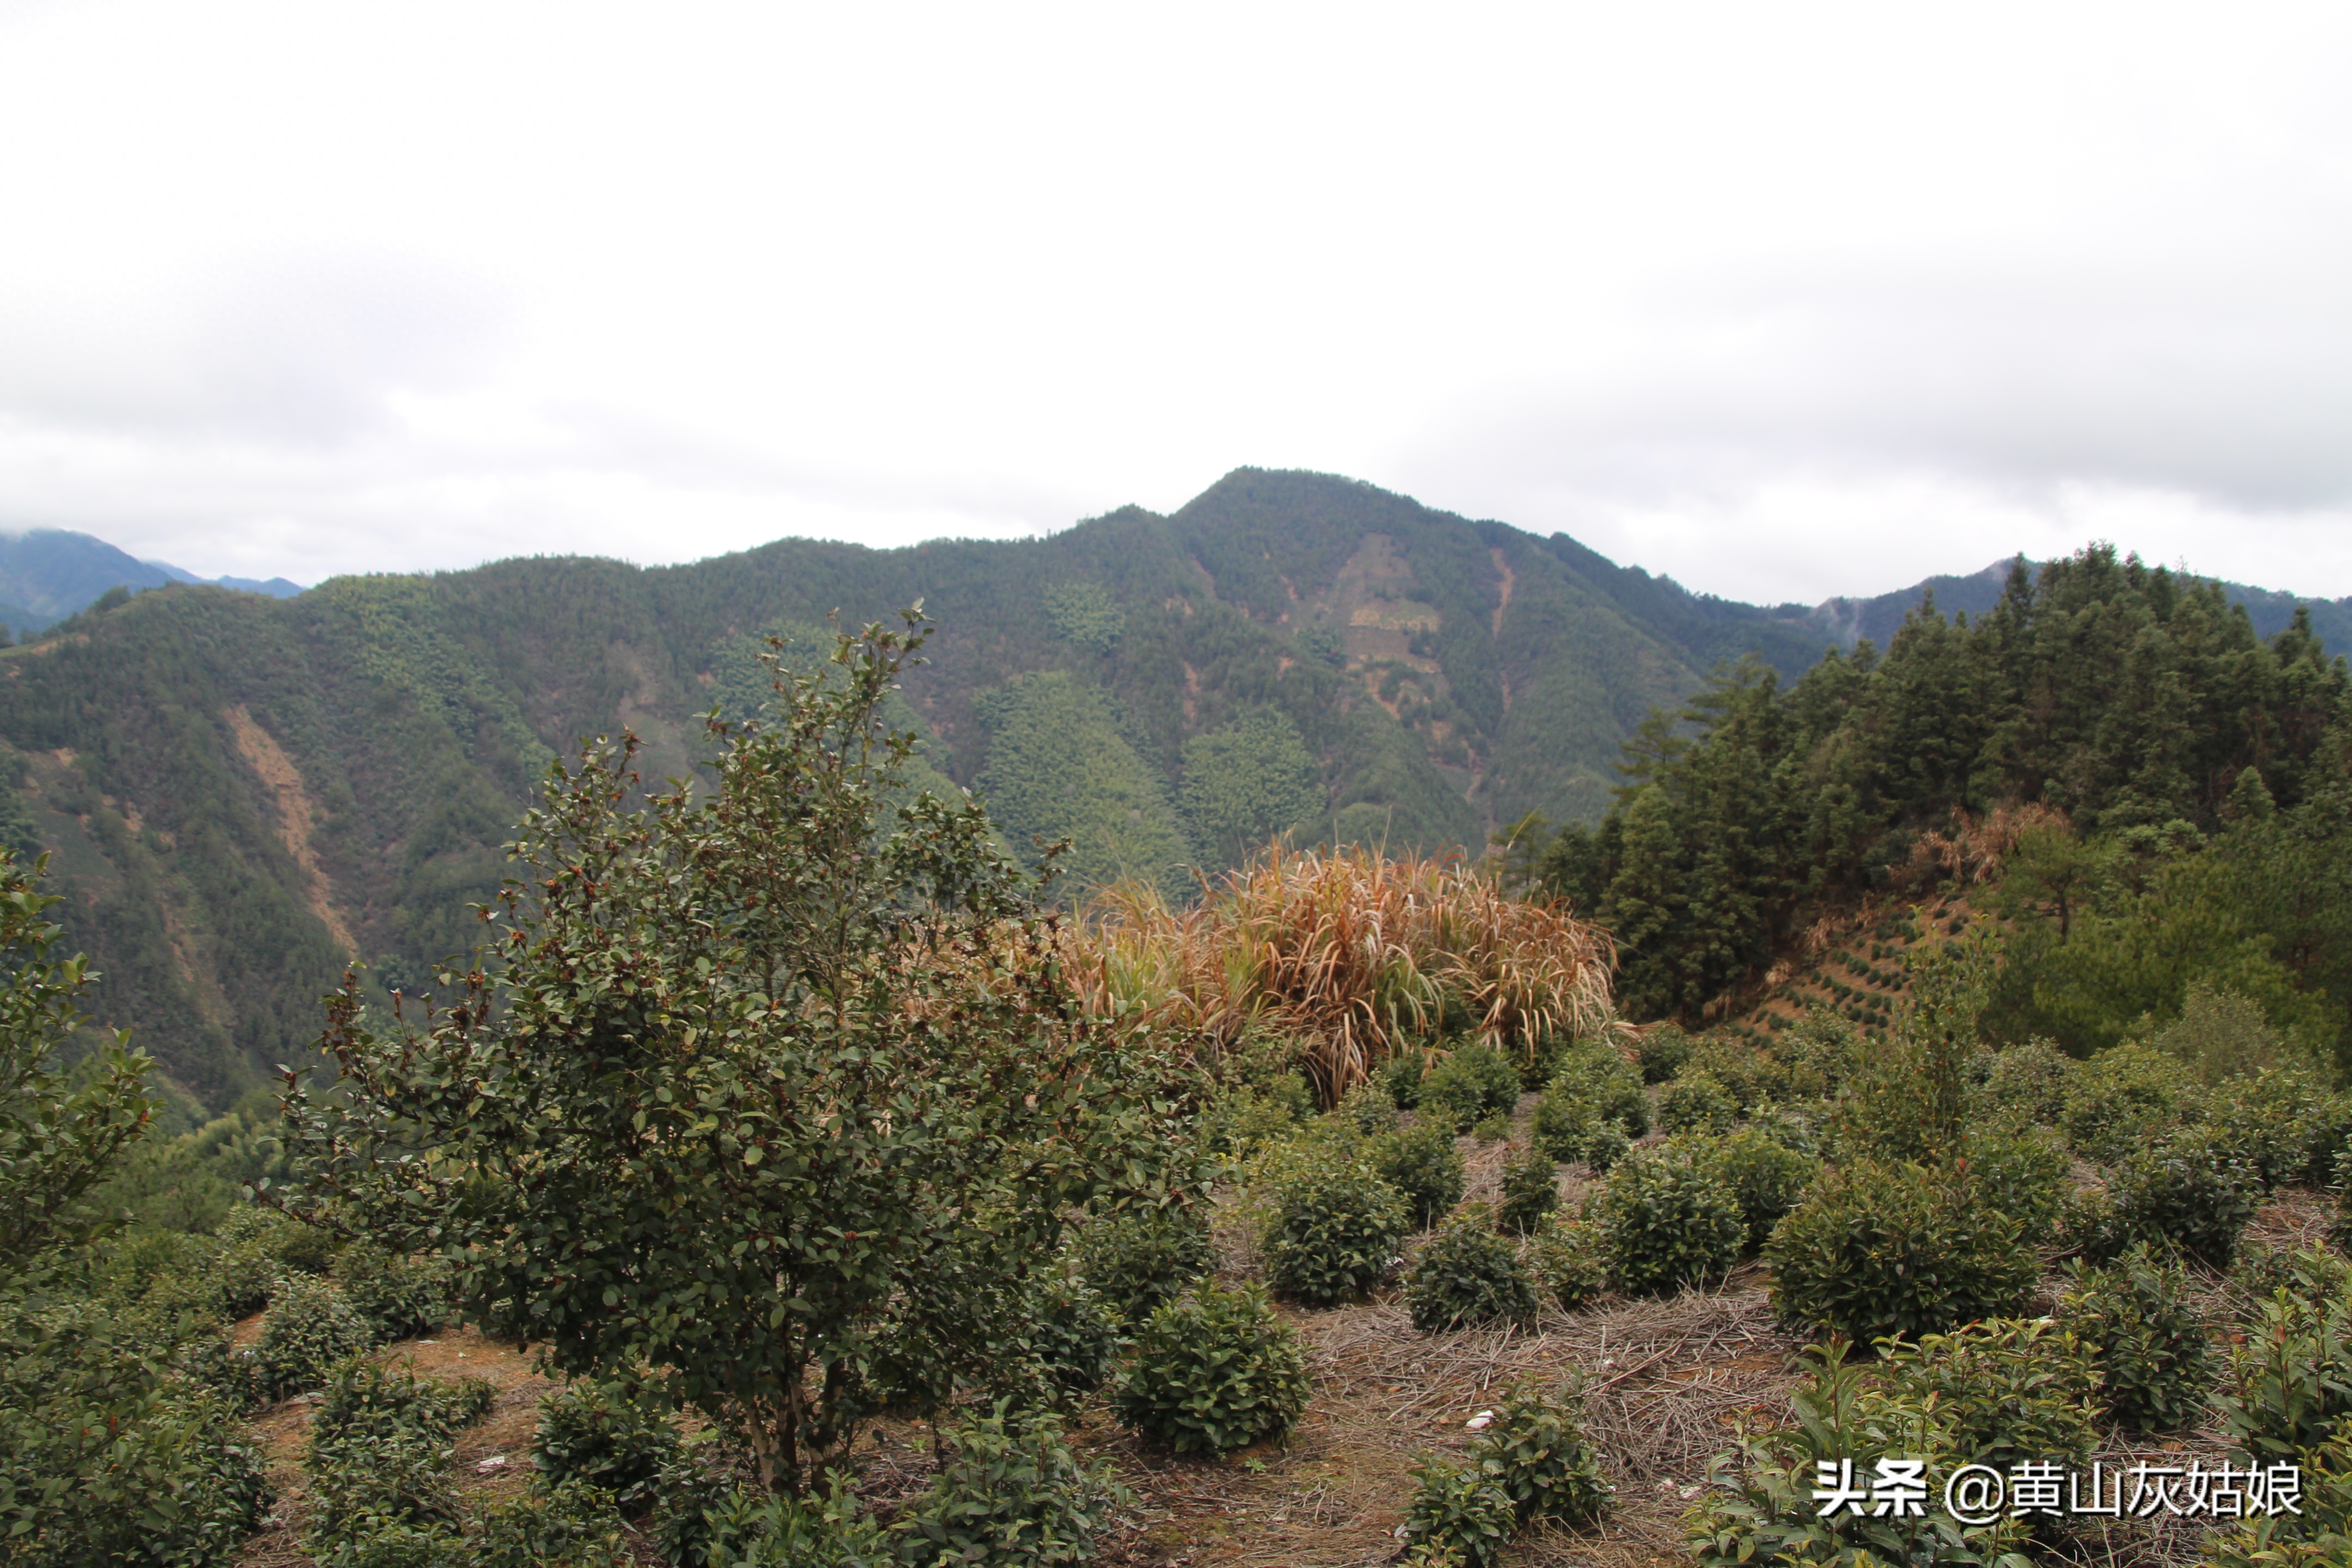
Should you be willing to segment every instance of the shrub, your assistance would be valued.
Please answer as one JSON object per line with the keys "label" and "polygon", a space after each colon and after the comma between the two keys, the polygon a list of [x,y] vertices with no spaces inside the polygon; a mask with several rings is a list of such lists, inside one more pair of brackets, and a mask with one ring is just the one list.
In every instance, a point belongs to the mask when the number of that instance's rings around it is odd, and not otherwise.
{"label": "shrub", "polygon": [[1827,1097],[1835,1095],[1857,1071],[1868,1047],[1859,1027],[1820,1006],[1811,1006],[1792,1026],[1780,1033],[1774,1040],[1773,1052],[1787,1064],[1791,1081],[1806,1096]]}
{"label": "shrub", "polygon": [[1471,1130],[1471,1135],[1479,1144],[1491,1144],[1507,1142],[1511,1135],[1511,1126],[1507,1118],[1496,1115],[1481,1119]]}
{"label": "shrub", "polygon": [[2352,1419],[2340,1423],[2328,1441],[2317,1448],[2301,1450],[2297,1458],[2303,1482],[2300,1512],[2250,1520],[2239,1531],[2212,1543],[2209,1561],[2212,1568],[2339,1568],[2352,1561]]}
{"label": "shrub", "polygon": [[2265,1192],[2306,1169],[2311,1160],[2311,1141],[2326,1125],[2328,1095],[2306,1071],[2273,1068],[2251,1079],[2231,1079],[2214,1090],[2208,1100],[2204,1127],[2213,1142],[2253,1172]]}
{"label": "shrub", "polygon": [[1617,1123],[1631,1139],[1644,1136],[1651,1127],[1650,1102],[1638,1072],[1604,1042],[1584,1040],[1563,1055],[1551,1080],[1551,1090],[1566,1099],[1587,1102],[1602,1121]]}
{"label": "shrub", "polygon": [[1463,1132],[1486,1117],[1509,1115],[1521,1093],[1517,1072],[1499,1053],[1484,1046],[1464,1046],[1442,1059],[1422,1083],[1418,1106],[1423,1115],[1449,1124],[1454,1131]]}
{"label": "shrub", "polygon": [[2204,1137],[2186,1135],[2125,1159],[2109,1182],[2108,1194],[2121,1235],[2129,1238],[2169,1243],[2216,1267],[2226,1267],[2236,1250],[2238,1238],[2257,1206],[2257,1177],[2224,1146]]}
{"label": "shrub", "polygon": [[2086,1463],[2098,1443],[2099,1374],[2091,1352],[2072,1332],[2048,1320],[1994,1319],[1969,1324],[1948,1334],[1928,1334],[1916,1345],[1898,1345],[1890,1352],[1889,1363],[1898,1397],[1933,1409],[1948,1434],[1946,1447],[2002,1471],[2020,1462],[2054,1460],[2075,1467]]}
{"label": "shrub", "polygon": [[1994,1053],[1979,1097],[1992,1111],[2019,1116],[2038,1124],[2055,1125],[2063,1115],[2074,1063],[2047,1039],[2035,1038]]}
{"label": "shrub", "polygon": [[1637,1047],[1637,1061],[1643,1081],[1652,1085],[1664,1083],[1675,1078],[1691,1058],[1694,1047],[1690,1036],[1668,1022],[1654,1026],[1643,1033]]}
{"label": "shrub", "polygon": [[2293,1462],[2300,1453],[2324,1446],[2340,1423],[2352,1415],[2352,1298],[2344,1294],[2307,1295],[2283,1289],[2257,1305],[2249,1331],[2231,1347],[2228,1389],[2214,1400],[2226,1428],[2240,1447],[2263,1463]]}
{"label": "shrub", "polygon": [[1030,1361],[1051,1398],[1061,1402],[1081,1397],[1097,1389],[1108,1375],[1118,1349],[1119,1325],[1097,1290],[1065,1269],[1047,1269],[1032,1288],[1027,1345]]}
{"label": "shrub", "polygon": [[631,1397],[625,1389],[583,1378],[541,1399],[531,1448],[540,1472],[552,1483],[582,1482],[609,1495],[616,1505],[635,1513],[653,1502],[655,1480],[682,1452],[678,1433],[667,1418]]}
{"label": "shrub", "polygon": [[2060,1319],[2093,1354],[2101,1376],[2102,1396],[2111,1415],[2124,1426],[2138,1431],[2171,1430],[2189,1426],[2204,1415],[2214,1369],[2205,1323],[2187,1297],[2187,1277],[2178,1266],[2157,1258],[2143,1244],[2108,1268],[2079,1271],[2060,1301]]}
{"label": "shrub", "polygon": [[1658,1106],[1658,1123],[1668,1134],[1692,1132],[1718,1134],[1729,1131],[1738,1120],[1738,1100],[1713,1074],[1695,1070],[1671,1082],[1662,1093]]}
{"label": "shrub", "polygon": [[2313,1300],[2342,1293],[2352,1297],[2352,1263],[2317,1245],[2301,1248],[2275,1248],[2260,1245],[2242,1250],[2230,1273],[2244,1297],[2244,1317],[2282,1290]]}
{"label": "shrub", "polygon": [[2019,1221],[2023,1236],[2045,1235],[2059,1223],[2067,1201],[2072,1162],[2053,1134],[2032,1125],[1997,1119],[1970,1130],[1962,1141],[1963,1171],[1968,1186],[1982,1205]]}
{"label": "shrub", "polygon": [[990,1414],[942,1435],[949,1454],[928,1491],[901,1521],[901,1561],[912,1564],[956,1563],[979,1568],[1024,1568],[1088,1562],[1118,1491],[1107,1476],[1083,1464],[1064,1439],[1059,1421],[1046,1411],[1012,1412],[1001,1402]]}
{"label": "shrub", "polygon": [[267,1397],[280,1398],[320,1386],[331,1367],[374,1342],[371,1328],[336,1287],[308,1275],[291,1274],[283,1278],[271,1303],[254,1352],[258,1381]]}
{"label": "shrub", "polygon": [[1715,1173],[1731,1191],[1746,1230],[1745,1251],[1759,1251],[1779,1221],[1797,1205],[1821,1168],[1819,1160],[1793,1151],[1761,1130],[1750,1128],[1718,1141],[1706,1155]]}
{"label": "shrub", "polygon": [[455,1447],[446,1436],[419,1428],[396,1426],[351,1441],[324,1440],[314,1435],[306,1463],[310,1483],[305,1543],[318,1562],[357,1568],[357,1564],[422,1557],[448,1549],[465,1517],[449,1473]]}
{"label": "shrub", "polygon": [[1537,1103],[1532,1119],[1531,1136],[1534,1144],[1557,1162],[1580,1161],[1597,1173],[1607,1172],[1631,1145],[1620,1122],[1603,1118],[1592,1101],[1574,1096],[1568,1088],[1555,1087],[1546,1091]]}
{"label": "shrub", "polygon": [[1418,1106],[1427,1069],[1422,1052],[1417,1049],[1401,1050],[1391,1057],[1383,1077],[1383,1082],[1392,1103],[1399,1111],[1413,1110]]}
{"label": "shrub", "polygon": [[257,1525],[271,1499],[260,1454],[241,1429],[235,1405],[164,1374],[131,1343],[117,1342],[108,1324],[71,1322],[52,1315],[11,1342],[0,1404],[0,1561],[30,1565],[121,1563],[229,1564]]}
{"label": "shrub", "polygon": [[1558,1166],[1549,1153],[1539,1148],[1531,1148],[1508,1162],[1501,1180],[1502,1198],[1497,1220],[1505,1231],[1524,1236],[1533,1231],[1559,1204]]}
{"label": "shrub", "polygon": [[891,1534],[860,1508],[842,1471],[830,1472],[826,1492],[789,1499],[736,1485],[724,1476],[696,1468],[683,1468],[664,1479],[664,1509],[651,1527],[661,1561],[677,1568],[877,1568],[894,1556]]}
{"label": "shrub", "polygon": [[470,1568],[621,1568],[631,1562],[623,1520],[611,1496],[585,1481],[569,1480],[550,1484],[534,1482],[524,1493],[494,1505],[485,1512],[478,1535],[471,1544]]}
{"label": "shrub", "polygon": [[1665,1294],[1726,1271],[1737,1261],[1746,1232],[1736,1195],[1714,1169],[1686,1146],[1666,1145],[1637,1149],[1615,1168],[1590,1213],[1603,1239],[1613,1283],[1630,1294]]}
{"label": "shrub", "polygon": [[2156,1137],[2162,1136],[2195,1114],[2200,1092],[2189,1070],[2176,1059],[2140,1045],[2126,1044],[2106,1049],[2076,1065],[2067,1084],[2061,1119],[2070,1144],[2087,1158],[2111,1164]]}
{"label": "shrub", "polygon": [[1313,1307],[1330,1307],[1356,1298],[1380,1281],[1396,1259],[1398,1246],[1409,1227],[1406,1202],[1394,1188],[1372,1175],[1344,1165],[1313,1171],[1286,1184],[1279,1194],[1277,1211],[1264,1237],[1269,1281],[1276,1289]]}
{"label": "shrub", "polygon": [[356,1353],[336,1365],[328,1375],[310,1432],[314,1450],[363,1454],[371,1442],[408,1433],[437,1440],[447,1439],[485,1418],[494,1400],[494,1389],[485,1378],[470,1377],[451,1381],[417,1379],[412,1362],[385,1366]]}
{"label": "shrub", "polygon": [[1484,1203],[1465,1207],[1437,1233],[1424,1249],[1407,1285],[1406,1295],[1413,1325],[1423,1332],[1477,1327],[1499,1321],[1529,1321],[1538,1307],[1527,1271],[1512,1246],[1496,1234],[1493,1215]]}
{"label": "shrub", "polygon": [[1123,1422],[1180,1452],[1221,1453],[1286,1433],[1306,1407],[1311,1384],[1296,1331],[1275,1314],[1255,1287],[1232,1290],[1203,1283],[1188,1295],[1158,1308],[1138,1336],[1134,1359],[1111,1398]]}
{"label": "shrub", "polygon": [[1492,1568],[1516,1529],[1518,1516],[1512,1499],[1495,1477],[1477,1465],[1457,1465],[1432,1458],[1413,1468],[1419,1486],[1407,1508],[1403,1537],[1413,1550],[1449,1553],[1450,1559],[1473,1568]]}
{"label": "shrub", "polygon": [[1867,1346],[1881,1338],[1945,1332],[1970,1320],[2008,1315],[2023,1300],[2037,1277],[2037,1260],[2015,1218],[1983,1209],[1953,1174],[1915,1165],[1864,1162],[1824,1171],[1798,1206],[1780,1222],[1764,1250],[1773,1268],[1772,1304],[1782,1323],[1800,1330],[1834,1334]]}
{"label": "shrub", "polygon": [[1809,1384],[1791,1391],[1793,1422],[1742,1431],[1736,1454],[1718,1463],[1704,1498],[1686,1518],[1687,1540],[1696,1568],[1756,1568],[1759,1565],[1806,1563],[1861,1568],[1867,1564],[2021,1562],[2002,1555],[2023,1544],[2027,1529],[2013,1520],[1981,1528],[1964,1528],[1931,1504],[1920,1517],[1843,1513],[1828,1518],[1813,1495],[1822,1466],[1850,1462],[1856,1479],[1868,1475],[1880,1458],[1926,1460],[1929,1475],[1948,1472],[1952,1458],[1945,1427],[1927,1407],[1845,1361],[1850,1346],[1841,1342],[1808,1350],[1816,1363]]}
{"label": "shrub", "polygon": [[1425,1228],[1454,1208],[1467,1188],[1465,1166],[1450,1130],[1426,1121],[1416,1127],[1398,1131],[1373,1142],[1370,1163],[1376,1174],[1406,1200],[1411,1222],[1417,1228]]}
{"label": "shrub", "polygon": [[1376,1136],[1395,1130],[1399,1121],[1398,1111],[1386,1094],[1370,1083],[1360,1083],[1345,1095],[1335,1110],[1337,1117],[1365,1137]]}
{"label": "shrub", "polygon": [[347,1247],[336,1261],[332,1276],[354,1310],[366,1319],[380,1343],[426,1336],[444,1327],[454,1314],[449,1265],[443,1258],[424,1255],[394,1255],[370,1242],[361,1241]]}
{"label": "shrub", "polygon": [[[1700,1037],[1679,1079],[1703,1075],[1713,1079],[1729,1095],[1735,1105],[1735,1120],[1760,1101],[1791,1093],[1796,1088],[1790,1068],[1772,1054],[1714,1033]],[[1819,1080],[1808,1075],[1806,1087],[1820,1093]]]}
{"label": "shrub", "polygon": [[1528,1262],[1539,1287],[1564,1310],[1573,1310],[1603,1292],[1608,1283],[1608,1266],[1600,1237],[1592,1228],[1555,1210],[1537,1231],[1528,1248]]}
{"label": "shrub", "polygon": [[1506,1396],[1492,1422],[1473,1443],[1468,1456],[1471,1465],[1491,1477],[1512,1501],[1520,1521],[1548,1519],[1579,1524],[1597,1519],[1613,1497],[1613,1488],[1601,1477],[1596,1453],[1585,1439],[1572,1411],[1533,1390],[1516,1388]]}
{"label": "shrub", "polygon": [[1206,1215],[1188,1206],[1138,1210],[1096,1217],[1078,1227],[1073,1248],[1082,1276],[1122,1323],[1140,1321],[1213,1268],[1213,1254]]}

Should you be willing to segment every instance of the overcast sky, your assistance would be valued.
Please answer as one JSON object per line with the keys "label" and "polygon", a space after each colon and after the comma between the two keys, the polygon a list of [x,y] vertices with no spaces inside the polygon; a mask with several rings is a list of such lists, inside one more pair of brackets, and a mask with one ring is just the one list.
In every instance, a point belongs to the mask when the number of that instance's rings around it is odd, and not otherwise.
{"label": "overcast sky", "polygon": [[1043,532],[1130,501],[1167,510],[1242,464],[1334,470],[1592,547],[1728,597],[1813,600],[2104,539],[2218,575],[2335,597],[2352,580],[2352,6],[1601,6],[653,5],[0,3],[0,525],[75,527],[209,575],[431,569],[534,552],[688,560],[795,533],[868,541]]}

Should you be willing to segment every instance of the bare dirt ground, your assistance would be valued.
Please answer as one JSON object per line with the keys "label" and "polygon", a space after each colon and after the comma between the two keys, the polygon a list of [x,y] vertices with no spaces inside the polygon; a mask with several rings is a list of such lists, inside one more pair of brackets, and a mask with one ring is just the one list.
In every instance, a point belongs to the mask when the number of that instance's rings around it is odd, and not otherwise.
{"label": "bare dirt ground", "polygon": [[[1307,1415],[1288,1439],[1213,1460],[1171,1458],[1120,1431],[1097,1404],[1078,1417],[1074,1440],[1113,1469],[1135,1497],[1101,1556],[1106,1564],[1354,1568],[1393,1559],[1416,1461],[1464,1449],[1473,1436],[1465,1424],[1517,1381],[1583,1389],[1585,1429],[1601,1449],[1618,1502],[1602,1525],[1584,1531],[1538,1530],[1513,1543],[1505,1561],[1514,1567],[1659,1568],[1685,1562],[1681,1519],[1703,1491],[1712,1458],[1730,1448],[1735,1424],[1784,1415],[1799,1343],[1771,1321],[1765,1268],[1751,1263],[1714,1289],[1653,1301],[1608,1297],[1575,1313],[1548,1312],[1530,1328],[1430,1335],[1414,1331],[1394,1290],[1364,1304],[1318,1313],[1286,1310],[1307,1344],[1317,1385]],[[499,1394],[488,1420],[462,1436],[457,1461],[460,1489],[488,1501],[525,1484],[537,1398],[556,1385],[535,1373],[528,1353],[493,1344],[468,1331],[388,1348],[386,1357],[413,1357],[420,1375],[488,1377]],[[312,1406],[299,1398],[260,1413],[251,1428],[267,1447],[278,1500],[269,1527],[245,1549],[245,1568],[285,1568],[310,1561],[298,1544],[304,1507],[299,1460]],[[930,1433],[921,1424],[878,1423],[855,1455],[864,1495],[887,1513],[927,1486],[932,1467]],[[2104,1568],[2182,1568],[2201,1556],[2200,1530],[2128,1523],[2053,1554]],[[2294,1189],[2264,1205],[2249,1233],[2248,1245],[2302,1246],[2326,1232],[2325,1200]],[[2111,1437],[2104,1462],[2158,1452],[2219,1460],[2228,1445],[2211,1427],[2131,1447]],[[1219,1230],[1223,1271],[1243,1279],[1255,1272],[1246,1235],[1230,1219]],[[1468,1149],[1475,1197],[1490,1194],[1508,1149],[1500,1143]],[[2237,1304],[2227,1279],[2214,1275],[2203,1283],[2216,1329],[2224,1332]],[[1577,1203],[1588,1184],[1567,1177],[1564,1201]],[[2042,1281],[2045,1308],[2062,1285],[2054,1273]]]}

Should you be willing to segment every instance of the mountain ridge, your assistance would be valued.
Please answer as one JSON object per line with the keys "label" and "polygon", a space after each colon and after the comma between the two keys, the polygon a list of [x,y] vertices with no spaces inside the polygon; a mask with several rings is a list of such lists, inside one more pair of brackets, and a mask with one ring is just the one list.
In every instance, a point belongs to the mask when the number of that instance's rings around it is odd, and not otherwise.
{"label": "mountain ridge", "polygon": [[547,765],[586,736],[636,732],[646,778],[689,777],[708,744],[698,718],[717,705],[740,716],[761,695],[762,638],[819,635],[829,612],[856,625],[923,600],[938,628],[903,697],[934,787],[979,787],[1011,824],[1014,849],[1067,837],[1072,897],[1109,878],[1139,873],[1174,893],[1265,836],[1466,853],[1532,811],[1554,822],[1595,820],[1611,800],[1623,746],[1653,710],[1678,708],[1724,663],[1752,656],[1793,678],[1838,639],[1801,607],[1738,605],[1610,562],[1572,540],[1455,516],[1351,479],[1241,468],[1166,516],[1129,506],[1037,540],[936,542],[894,549],[789,540],[702,562],[647,568],[579,557],[521,558],[432,576],[341,576],[283,600],[176,582],[69,617],[39,641],[0,653],[0,738],[17,845],[53,849],[67,927],[103,974],[98,1016],[134,1027],[190,1100],[216,1106],[309,1047],[319,997],[355,958],[412,992],[473,939],[467,907],[496,893],[503,843]]}

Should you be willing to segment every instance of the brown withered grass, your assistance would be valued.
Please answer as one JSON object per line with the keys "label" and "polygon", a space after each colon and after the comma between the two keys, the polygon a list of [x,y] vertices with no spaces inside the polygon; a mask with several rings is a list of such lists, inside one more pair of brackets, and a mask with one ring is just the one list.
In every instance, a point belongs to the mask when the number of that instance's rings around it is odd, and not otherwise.
{"label": "brown withered grass", "polygon": [[1159,1016],[1228,1045],[1251,1029],[1273,1030],[1301,1042],[1304,1062],[1327,1104],[1368,1078],[1387,1058],[1424,1039],[1450,1009],[1468,1018],[1475,1037],[1508,1054],[1530,1052],[1547,1037],[1589,1031],[1610,1024],[1614,948],[1609,934],[1557,902],[1512,899],[1491,879],[1455,859],[1392,858],[1360,847],[1293,852],[1275,845],[1244,868],[1205,880],[1200,902],[1180,910],[1146,884],[1121,884],[1097,896],[1073,932],[1073,955],[1097,1010]]}

